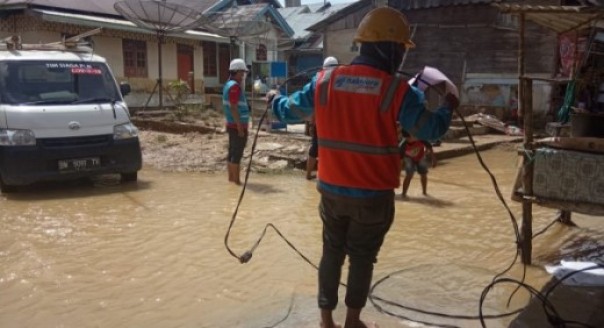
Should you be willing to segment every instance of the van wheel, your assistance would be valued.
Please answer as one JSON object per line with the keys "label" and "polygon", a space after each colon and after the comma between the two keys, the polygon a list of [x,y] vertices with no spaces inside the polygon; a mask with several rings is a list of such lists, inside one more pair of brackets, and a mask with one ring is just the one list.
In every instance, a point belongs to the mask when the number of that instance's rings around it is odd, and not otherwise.
{"label": "van wheel", "polygon": [[127,173],[121,173],[121,182],[133,182],[137,181],[137,172],[131,172]]}
{"label": "van wheel", "polygon": [[4,182],[2,178],[0,176],[0,189],[2,193],[12,193],[16,191],[17,190],[17,186],[13,185],[8,185]]}

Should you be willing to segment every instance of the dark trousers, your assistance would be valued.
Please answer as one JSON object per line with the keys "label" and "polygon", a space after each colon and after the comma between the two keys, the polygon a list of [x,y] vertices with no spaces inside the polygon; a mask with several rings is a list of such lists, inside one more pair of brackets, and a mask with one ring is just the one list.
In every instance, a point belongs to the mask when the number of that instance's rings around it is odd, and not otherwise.
{"label": "dark trousers", "polygon": [[312,126],[310,127],[311,135],[311,144],[308,153],[309,157],[317,158],[318,156],[318,138],[316,128],[316,126]]}
{"label": "dark trousers", "polygon": [[248,134],[247,130],[245,130],[245,134],[242,138],[238,134],[238,130],[235,128],[230,128],[230,126],[227,130],[229,138],[228,152],[227,157],[227,162],[235,164],[239,164],[243,156],[243,154],[246,144],[247,144]]}
{"label": "dark trousers", "polygon": [[323,222],[323,252],[319,268],[319,283],[318,304],[321,309],[334,310],[338,302],[338,290],[342,268],[346,254],[349,258],[349,270],[345,300],[347,307],[357,309],[363,308],[366,303],[371,283],[374,264],[377,260],[377,255],[394,218],[394,200],[393,196],[377,200],[368,204],[358,204],[321,196],[321,202],[319,206],[320,215]]}

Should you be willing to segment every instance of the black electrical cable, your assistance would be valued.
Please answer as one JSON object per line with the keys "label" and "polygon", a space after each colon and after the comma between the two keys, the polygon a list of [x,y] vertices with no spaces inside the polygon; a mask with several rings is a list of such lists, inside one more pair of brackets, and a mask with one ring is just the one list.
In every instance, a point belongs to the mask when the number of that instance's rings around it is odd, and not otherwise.
{"label": "black electrical cable", "polygon": [[554,220],[541,230],[538,232],[532,235],[532,239],[533,239],[540,235],[544,233],[556,223],[560,222],[560,218],[557,218]]}
{"label": "black electrical cable", "polygon": [[604,268],[604,264],[593,264],[595,265],[581,269],[572,271],[566,274],[559,279],[543,293],[540,292],[523,282],[509,278],[500,278],[490,283],[482,292],[479,304],[479,312],[481,316],[480,320],[483,328],[487,326],[484,321],[485,316],[482,315],[482,308],[484,300],[491,289],[496,285],[500,283],[513,283],[528,290],[531,294],[535,296],[542,302],[543,310],[547,318],[549,323],[556,327],[564,328],[568,325],[572,325],[590,328],[597,328],[588,324],[576,321],[568,320],[564,320],[558,313],[553,305],[549,300],[549,298],[554,289],[558,287],[563,281],[578,273],[597,269]]}
{"label": "black electrical cable", "polygon": [[[429,311],[421,309],[403,305],[395,302],[384,299],[378,296],[374,296],[374,290],[385,281],[395,275],[410,270],[408,269],[404,269],[395,271],[381,278],[375,282],[372,286],[370,290],[369,298],[374,306],[379,307],[373,300],[377,300],[385,304],[407,310],[424,314],[453,319],[474,320],[480,319],[475,315],[471,315],[449,314],[441,312]],[[499,314],[491,315],[484,315],[484,317],[490,319],[494,319],[506,317],[512,315],[517,314],[523,309],[518,309],[511,312]],[[396,316],[400,318],[409,320],[409,318]]]}
{"label": "black electrical cable", "polygon": [[294,297],[292,296],[288,310],[285,316],[281,319],[275,323],[269,326],[263,327],[264,328],[272,328],[276,327],[287,319],[291,313],[293,309],[294,299]]}
{"label": "black electrical cable", "polygon": [[508,278],[498,278],[489,284],[483,291],[480,298],[479,305],[479,317],[482,327],[486,327],[485,320],[484,322],[485,317],[482,312],[483,303],[489,291],[497,284],[506,282],[510,283],[514,283],[521,287],[523,287],[529,291],[533,295],[539,298],[546,306],[550,307],[552,312],[557,313],[555,309],[552,304],[547,301],[544,296],[539,293],[535,288],[525,283],[514,279]]}
{"label": "black electrical cable", "polygon": [[[480,164],[490,177],[492,184],[499,199],[505,208],[510,217],[516,239],[516,252],[513,260],[508,267],[501,272],[494,276],[493,281],[508,272],[518,260],[520,250],[519,246],[520,236],[518,225],[515,217],[504,198],[500,190],[499,186],[495,177],[485,163],[477,148],[467,123],[457,108],[455,111],[460,118],[464,126],[464,128]],[[425,311],[404,306],[398,303],[392,304],[389,301],[388,304],[396,306],[421,313],[444,317],[462,319],[481,319],[485,317],[481,312],[478,316],[453,315],[442,313]],[[398,73],[420,80],[430,88],[436,89],[428,82],[424,80],[419,76],[413,75],[399,70]],[[488,318],[499,318],[519,313],[523,309],[519,309],[515,311],[493,316],[485,316]],[[526,266],[523,266],[523,270],[522,281],[524,281],[526,274]],[[508,300],[508,306],[512,298],[516,291],[514,291]],[[376,306],[376,304],[370,296],[373,305]],[[370,289],[373,290],[375,285]]]}
{"label": "black electrical cable", "polygon": [[[604,268],[604,264],[595,264],[595,265],[581,269],[573,271],[565,275],[553,284],[545,293],[545,299],[547,300],[555,288],[560,285],[560,283],[578,273],[592,270],[600,268]],[[589,325],[580,322],[572,321],[561,321],[567,324],[577,324],[586,327],[596,328]],[[548,315],[548,319],[552,323],[552,319],[548,313],[545,314]],[[558,320],[561,318],[557,317],[556,320]],[[544,305],[544,312],[546,310]]]}
{"label": "black electrical cable", "polygon": [[[273,229],[303,260],[318,270],[318,266],[315,264],[296,248],[272,223],[268,223],[264,228],[260,236],[250,249],[241,255],[237,255],[228,245],[229,236],[237,216],[238,210],[242,202],[248,182],[253,156],[254,155],[260,128],[270,108],[267,107],[260,119],[252,146],[249,160],[242,190],[228,228],[224,241],[225,246],[230,254],[242,263],[246,263],[250,261],[255,250],[259,245],[266,234],[269,227]],[[457,112],[463,122],[470,140],[482,166],[489,174],[496,188],[496,191],[500,197],[509,213],[513,216],[502,196],[495,179],[482,160],[477,148],[465,121],[458,111]],[[370,294],[371,303],[381,312],[388,314],[388,312],[376,304],[374,300],[387,301]],[[392,305],[424,313],[428,312],[423,310],[406,307],[395,302],[388,301]],[[300,73],[287,79],[284,83],[303,74],[307,74],[318,69],[312,69]],[[437,316],[450,317],[459,316],[435,312],[428,313]],[[500,315],[496,315],[493,317],[504,317],[518,312],[511,312]],[[460,316],[468,319],[479,319],[478,316]],[[513,264],[507,269],[501,275],[508,271],[514,265]],[[419,323],[435,325],[436,324],[425,322]],[[516,235],[518,236],[517,226],[515,226]],[[374,284],[371,289],[373,291],[376,285]],[[518,249],[515,257],[518,258]],[[398,71],[406,75],[410,74]],[[405,319],[413,321],[413,319],[405,318]],[[424,81],[427,85],[432,86],[425,81]],[[341,285],[346,286],[342,282]]]}
{"label": "black electrical cable", "polygon": [[[236,220],[239,208],[242,202],[247,186],[253,158],[255,151],[260,129],[268,113],[270,107],[268,104],[259,121],[252,145],[243,185],[238,201],[230,221],[224,240],[224,244],[229,254],[239,260],[242,264],[250,261],[256,248],[258,247],[266,234],[268,228],[272,228],[299,256],[316,269],[319,267],[316,265],[302,253],[271,223],[266,224],[260,236],[250,249],[239,256],[231,249],[228,243],[231,230]],[[287,79],[282,83],[286,84],[293,79],[313,72],[316,72],[322,68],[316,67],[301,72]]]}
{"label": "black electrical cable", "polygon": [[[318,270],[318,266],[301,252],[271,223],[266,224],[260,236],[250,249],[241,255],[237,255],[228,245],[229,236],[237,216],[238,210],[242,202],[247,185],[251,168],[252,160],[261,126],[266,117],[270,107],[267,107],[260,119],[254,139],[241,193],[224,238],[224,244],[230,255],[236,258],[242,263],[246,263],[250,261],[255,250],[260,244],[270,226],[281,238],[293,250],[306,262],[314,268]],[[373,294],[375,287],[391,276],[391,274],[379,280],[371,287],[369,297],[370,301],[379,312],[399,318],[433,326],[444,327],[456,327],[449,325],[444,325],[415,320],[407,317],[390,312],[386,310],[375,302],[377,300],[393,306],[421,313],[448,318],[453,318],[471,320],[480,320],[482,324],[485,318],[491,319],[496,318],[501,318],[519,313],[522,309],[498,315],[484,315],[482,312],[482,305],[483,299],[481,299],[479,315],[475,316],[449,314],[423,310],[402,305],[402,304],[386,300]],[[508,272],[516,262],[519,256],[519,245],[520,235],[516,219],[504,198],[500,190],[496,179],[484,162],[477,147],[467,124],[460,112],[456,108],[455,111],[462,121],[465,129],[478,160],[482,167],[489,175],[497,196],[504,206],[510,217],[516,239],[516,253],[512,262],[506,269],[496,275],[493,279],[492,283],[483,290],[483,294],[488,291],[495,282],[499,280],[498,278]],[[282,83],[286,84],[293,79],[311,72],[320,70],[320,68],[314,68],[302,72],[287,79]],[[518,288],[522,285],[526,274],[526,266],[523,266],[523,276]],[[273,327],[286,320],[291,311],[291,307],[284,319],[273,326]],[[416,76],[405,72],[399,71],[396,72],[409,76]],[[432,88],[432,85],[418,77],[422,81]],[[514,291],[508,302],[508,306],[513,294],[517,291]],[[339,284],[343,286],[347,286],[343,283]]]}

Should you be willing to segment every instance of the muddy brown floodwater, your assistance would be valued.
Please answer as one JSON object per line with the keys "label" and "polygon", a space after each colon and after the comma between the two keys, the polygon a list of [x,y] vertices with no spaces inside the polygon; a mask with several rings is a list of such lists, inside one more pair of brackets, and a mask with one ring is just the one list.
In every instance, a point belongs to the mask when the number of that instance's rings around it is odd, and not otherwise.
{"label": "muddy brown floodwater", "polygon": [[[282,319],[292,303],[291,313],[278,327],[318,327],[318,312],[316,306],[316,271],[304,262],[273,233],[269,233],[248,264],[241,264],[227,253],[222,241],[241,189],[226,183],[226,173],[169,173],[146,167],[140,174],[138,184],[120,185],[114,177],[104,177],[91,183],[65,183],[27,188],[18,193],[0,196],[0,327],[231,327],[253,328],[268,327]],[[479,166],[474,156],[466,156],[441,162],[429,175],[429,197],[421,196],[418,178],[412,181],[408,201],[396,201],[396,219],[386,240],[375,270],[375,280],[389,274],[393,276],[376,289],[376,295],[413,307],[452,314],[477,315],[479,294],[496,273],[508,266],[515,253],[515,240],[509,218],[494,194],[488,177]],[[321,252],[321,224],[317,214],[318,194],[313,183],[305,180],[300,170],[279,174],[252,173],[247,191],[231,236],[231,245],[239,254],[248,249],[268,222],[275,224],[297,248],[317,263]],[[582,227],[577,229],[556,225],[534,241],[534,267],[528,268],[527,282],[539,289],[549,278],[542,266],[578,252],[587,257],[590,251],[573,242],[578,239],[591,240],[596,249],[602,249],[604,227],[592,218],[578,215],[574,219]],[[516,168],[516,152],[500,150],[485,151],[484,155],[508,199]],[[512,288],[500,287],[491,293],[485,305],[485,313],[490,314],[508,311],[505,305]],[[387,307],[390,311],[419,320],[478,328],[478,321],[445,319]],[[409,322],[384,315],[368,304],[365,313],[366,319],[378,322],[381,327],[416,327]],[[536,232],[554,218],[554,211],[536,207],[534,226]],[[488,321],[488,327],[506,327],[513,317]],[[512,309],[525,304],[527,295],[521,291],[512,301]],[[522,266],[516,265],[509,275],[519,279]],[[344,318],[344,308],[341,303],[335,314],[339,322]],[[511,204],[514,213],[520,214],[519,204]]]}

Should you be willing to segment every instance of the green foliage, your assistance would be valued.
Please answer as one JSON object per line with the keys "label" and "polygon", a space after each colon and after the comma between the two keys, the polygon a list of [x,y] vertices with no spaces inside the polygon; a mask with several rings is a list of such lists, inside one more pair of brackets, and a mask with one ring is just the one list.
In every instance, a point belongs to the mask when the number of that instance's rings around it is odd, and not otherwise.
{"label": "green foliage", "polygon": [[187,82],[179,79],[180,80],[173,81],[168,84],[168,87],[173,95],[173,99],[178,109],[182,109],[183,103],[187,96],[191,91],[189,86]]}

